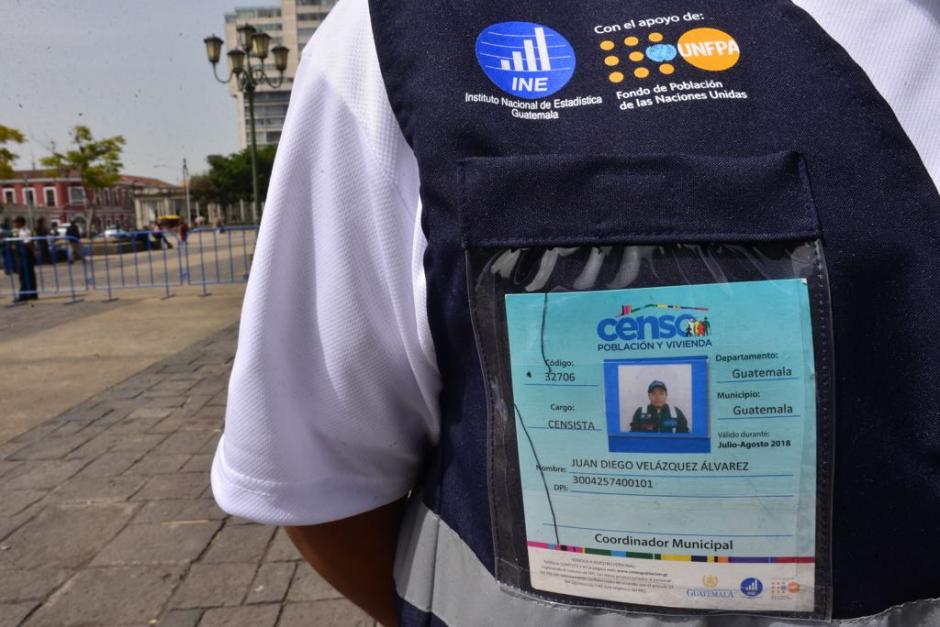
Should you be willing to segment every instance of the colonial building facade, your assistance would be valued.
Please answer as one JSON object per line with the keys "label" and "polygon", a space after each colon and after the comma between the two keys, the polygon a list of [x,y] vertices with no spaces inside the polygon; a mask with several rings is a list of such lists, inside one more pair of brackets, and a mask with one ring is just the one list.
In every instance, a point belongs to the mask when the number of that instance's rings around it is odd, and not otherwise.
{"label": "colonial building facade", "polygon": [[33,225],[38,218],[43,218],[48,226],[76,222],[83,233],[100,231],[112,226],[132,229],[138,226],[135,211],[135,196],[145,190],[152,194],[154,190],[165,190],[165,195],[176,195],[181,188],[155,178],[123,175],[115,186],[98,191],[93,203],[89,202],[79,176],[75,174],[54,176],[44,170],[22,170],[14,172],[14,177],[0,181],[0,205],[3,209],[0,220],[5,222],[17,215],[23,215]]}

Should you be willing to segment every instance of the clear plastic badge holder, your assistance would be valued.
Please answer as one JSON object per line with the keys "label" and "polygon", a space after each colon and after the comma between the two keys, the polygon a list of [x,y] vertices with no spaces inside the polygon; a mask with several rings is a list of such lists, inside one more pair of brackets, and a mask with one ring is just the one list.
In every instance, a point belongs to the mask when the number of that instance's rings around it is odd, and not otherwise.
{"label": "clear plastic badge holder", "polygon": [[541,156],[475,159],[462,163],[464,195],[461,213],[472,316],[487,387],[489,436],[488,473],[498,580],[519,592],[556,603],[653,614],[737,613],[826,620],[831,614],[830,516],[832,461],[832,344],[828,287],[821,240],[802,158],[792,152],[753,158],[653,157],[636,159]]}

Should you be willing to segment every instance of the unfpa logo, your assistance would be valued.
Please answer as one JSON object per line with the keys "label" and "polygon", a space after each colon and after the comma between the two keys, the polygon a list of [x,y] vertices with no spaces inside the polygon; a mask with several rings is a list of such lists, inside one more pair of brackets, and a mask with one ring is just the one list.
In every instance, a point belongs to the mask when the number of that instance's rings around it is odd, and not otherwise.
{"label": "unfpa logo", "polygon": [[547,26],[526,22],[504,22],[489,26],[479,34],[476,44],[476,53],[479,64],[490,80],[503,91],[524,99],[535,99],[550,96],[565,86],[573,75],[576,62],[574,50],[565,37]]}
{"label": "unfpa logo", "polygon": [[672,75],[677,69],[673,61],[680,57],[691,66],[706,71],[717,72],[727,70],[734,66],[740,58],[740,47],[731,35],[715,28],[702,27],[690,30],[681,35],[676,42],[667,42],[663,32],[651,32],[645,36],[646,48],[640,36],[630,35],[623,40],[623,45],[626,49],[627,64],[622,64],[622,59],[614,40],[605,40],[600,43],[601,50],[609,54],[604,58],[604,65],[611,69],[608,78],[613,83],[621,83],[625,78],[625,72],[630,71],[637,79],[646,79],[654,70],[663,75]]}

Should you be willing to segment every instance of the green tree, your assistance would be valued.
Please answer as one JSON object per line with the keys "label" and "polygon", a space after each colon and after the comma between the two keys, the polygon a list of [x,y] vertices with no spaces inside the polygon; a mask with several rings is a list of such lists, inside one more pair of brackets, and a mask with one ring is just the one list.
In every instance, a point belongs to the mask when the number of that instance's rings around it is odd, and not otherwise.
{"label": "green tree", "polygon": [[53,150],[52,154],[41,159],[41,163],[54,175],[68,176],[73,173],[79,175],[85,193],[88,225],[92,226],[94,219],[94,210],[97,205],[98,191],[114,186],[120,181],[121,156],[125,142],[124,137],[119,135],[108,138],[96,140],[87,126],[79,125],[71,130],[72,149],[62,153]]}
{"label": "green tree", "polygon": [[[251,162],[250,149],[246,149],[229,155],[211,155],[207,157],[209,171],[191,176],[189,184],[192,198],[201,203],[213,203],[228,207],[241,200],[250,201],[252,197]],[[266,146],[258,149],[257,158],[259,193],[263,199],[266,195],[276,151],[276,146]]]}
{"label": "green tree", "polygon": [[23,134],[17,130],[0,124],[0,179],[10,178],[14,175],[13,164],[18,156],[7,148],[3,144],[12,143],[22,144],[25,140]]}
{"label": "green tree", "polygon": [[214,185],[208,174],[194,174],[189,179],[189,187],[191,198],[195,201],[202,203],[217,203],[222,204],[221,193]]}

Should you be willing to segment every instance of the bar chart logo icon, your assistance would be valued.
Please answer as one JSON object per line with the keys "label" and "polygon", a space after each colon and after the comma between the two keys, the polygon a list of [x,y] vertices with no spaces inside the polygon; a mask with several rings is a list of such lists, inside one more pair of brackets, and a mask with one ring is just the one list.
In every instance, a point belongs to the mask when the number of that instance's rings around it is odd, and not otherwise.
{"label": "bar chart logo icon", "polygon": [[565,86],[573,75],[576,62],[574,50],[566,38],[549,27],[529,22],[502,22],[488,27],[481,32],[476,41],[476,54],[481,67],[491,81],[501,89],[515,96],[527,99],[535,99],[550,96]]}

